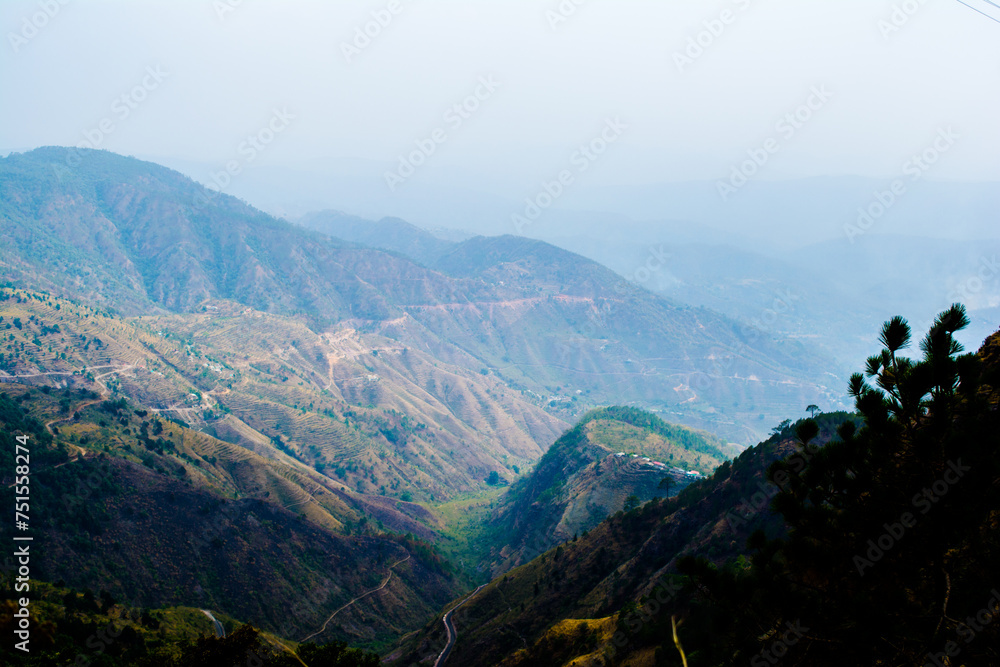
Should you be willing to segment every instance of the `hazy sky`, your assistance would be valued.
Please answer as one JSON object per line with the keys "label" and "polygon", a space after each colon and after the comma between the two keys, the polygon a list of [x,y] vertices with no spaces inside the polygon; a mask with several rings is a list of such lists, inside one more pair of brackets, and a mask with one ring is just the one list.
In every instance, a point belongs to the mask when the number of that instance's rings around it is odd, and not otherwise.
{"label": "hazy sky", "polygon": [[[608,184],[718,178],[771,138],[779,143],[763,178],[829,174],[896,175],[907,158],[931,146],[940,128],[952,127],[959,139],[929,175],[939,179],[1000,180],[1000,24],[955,0],[719,0],[539,0],[379,0],[370,2],[274,0],[190,0],[107,2],[88,0],[2,1],[0,69],[4,100],[0,112],[0,145],[5,151],[83,142],[88,134],[101,147],[120,153],[221,163],[248,158],[246,139],[271,127],[281,129],[253,158],[258,165],[344,157],[393,162],[439,128],[445,133],[427,167],[496,174],[559,170],[579,145],[599,137],[609,118],[626,126],[594,170],[594,181]],[[791,137],[776,124],[808,101],[815,106]],[[916,9],[892,32],[894,5]],[[446,112],[466,100],[465,117]],[[480,85],[481,77],[498,83],[494,91]],[[356,39],[366,26],[374,38]],[[813,88],[830,94],[810,99]]]}

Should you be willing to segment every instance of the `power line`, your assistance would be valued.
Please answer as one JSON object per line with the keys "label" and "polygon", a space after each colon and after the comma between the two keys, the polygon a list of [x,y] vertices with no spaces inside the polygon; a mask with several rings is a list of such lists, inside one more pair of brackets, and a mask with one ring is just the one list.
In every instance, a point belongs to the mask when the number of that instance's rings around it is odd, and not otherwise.
{"label": "power line", "polygon": [[1000,3],[993,0],[957,0],[962,4],[987,17],[999,23],[1000,23]]}

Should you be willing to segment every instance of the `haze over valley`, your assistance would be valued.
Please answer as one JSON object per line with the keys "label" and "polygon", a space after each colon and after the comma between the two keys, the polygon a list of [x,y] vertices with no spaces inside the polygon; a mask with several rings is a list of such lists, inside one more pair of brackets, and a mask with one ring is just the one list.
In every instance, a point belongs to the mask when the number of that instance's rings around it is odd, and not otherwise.
{"label": "haze over valley", "polygon": [[724,665],[999,664],[1000,510],[1000,179],[997,75],[1000,11],[987,0],[787,2],[425,2],[16,0],[0,5],[0,71],[7,95],[0,109],[0,479],[7,515],[0,568],[0,663],[14,665],[362,667],[714,667]]}

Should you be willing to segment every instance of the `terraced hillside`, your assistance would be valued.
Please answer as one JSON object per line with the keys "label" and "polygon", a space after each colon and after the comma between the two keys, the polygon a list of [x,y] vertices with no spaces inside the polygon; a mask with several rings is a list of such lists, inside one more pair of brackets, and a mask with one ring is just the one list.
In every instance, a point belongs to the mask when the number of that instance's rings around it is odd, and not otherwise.
{"label": "terraced hillside", "polygon": [[494,544],[487,559],[494,576],[528,561],[555,546],[564,543],[593,528],[609,516],[654,499],[675,495],[694,481],[709,475],[728,458],[724,443],[709,434],[667,424],[654,415],[632,408],[615,407],[593,410],[554,443],[529,475],[515,482],[502,499],[488,522],[495,527]]}
{"label": "terraced hillside", "polygon": [[[430,500],[478,489],[491,470],[512,474],[513,466],[524,467],[541,456],[541,444],[554,440],[564,423],[494,377],[439,363],[422,351],[406,348],[376,332],[362,333],[350,328],[317,334],[297,320],[255,311],[227,302],[206,306],[202,313],[124,319],[42,293],[0,289],[1,372],[13,381],[56,386],[100,381],[108,390],[232,445],[233,451],[250,452],[355,495]],[[301,484],[308,490],[315,481]]]}
{"label": "terraced hillside", "polygon": [[[381,359],[453,412],[466,414],[488,399],[472,391],[458,369],[491,378],[491,385],[518,392],[565,424],[597,405],[630,403],[656,410],[672,421],[710,429],[742,444],[752,444],[766,427],[813,403],[827,407],[837,403],[823,360],[799,343],[773,339],[707,310],[682,307],[644,291],[596,263],[544,243],[514,237],[476,238],[454,245],[439,245],[395,222],[384,227],[401,235],[398,248],[417,247],[427,267],[400,254],[353,244],[274,219],[230,197],[212,195],[175,171],[101,151],[82,151],[71,168],[64,149],[45,148],[0,159],[0,217],[7,242],[0,246],[0,276],[18,286],[75,298],[130,316],[193,314],[210,307],[260,312],[297,320],[314,335],[288,335],[270,341],[274,358],[264,373],[295,363],[320,388],[339,378],[337,392],[356,404],[375,404],[393,391],[373,381],[378,371],[358,372],[359,361],[338,376],[313,357],[316,339],[348,331],[381,336],[370,341],[361,336],[360,349],[423,353],[425,369]],[[278,424],[282,411],[266,403],[259,405]],[[293,339],[307,347],[301,360],[291,348]],[[468,462],[473,467],[489,462],[478,455]],[[498,419],[493,428],[501,432],[511,426]],[[433,363],[451,373],[435,377]],[[531,434],[537,448],[550,442]],[[435,454],[448,464],[446,451]]]}
{"label": "terraced hillside", "polygon": [[540,405],[493,377],[439,362],[420,349],[408,348],[376,331],[365,333],[349,327],[317,334],[296,321],[253,311],[236,313],[223,304],[206,314],[144,319],[145,326],[170,329],[199,348],[210,349],[239,375],[215,397],[236,415],[273,439],[279,438],[304,461],[320,470],[341,471],[360,466],[368,469],[366,477],[356,476],[350,481],[363,490],[397,496],[407,492],[423,498],[442,497],[476,488],[491,470],[509,470],[511,465],[523,466],[537,458],[562,427],[564,422],[542,410]]}

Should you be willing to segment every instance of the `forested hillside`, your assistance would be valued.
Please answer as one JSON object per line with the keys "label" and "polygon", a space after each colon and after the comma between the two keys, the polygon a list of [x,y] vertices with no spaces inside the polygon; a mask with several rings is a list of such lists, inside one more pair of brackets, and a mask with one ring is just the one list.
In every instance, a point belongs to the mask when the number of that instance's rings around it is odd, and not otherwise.
{"label": "forested hillside", "polygon": [[[783,426],[769,439],[719,467],[710,479],[691,485],[674,498],[653,500],[631,511],[617,514],[590,531],[493,580],[453,614],[459,636],[451,658],[461,665],[667,665],[774,664],[780,658],[795,664],[919,664],[958,655],[964,664],[991,664],[998,659],[996,625],[990,623],[996,558],[1000,435],[1000,332],[989,338],[977,354],[963,354],[953,335],[966,324],[964,309],[958,305],[941,314],[921,342],[919,358],[903,356],[912,341],[909,327],[901,317],[886,323],[881,336],[882,349],[850,383],[858,414],[827,414]],[[403,641],[391,657],[395,665],[429,664],[428,656],[445,643],[439,620]]]}

